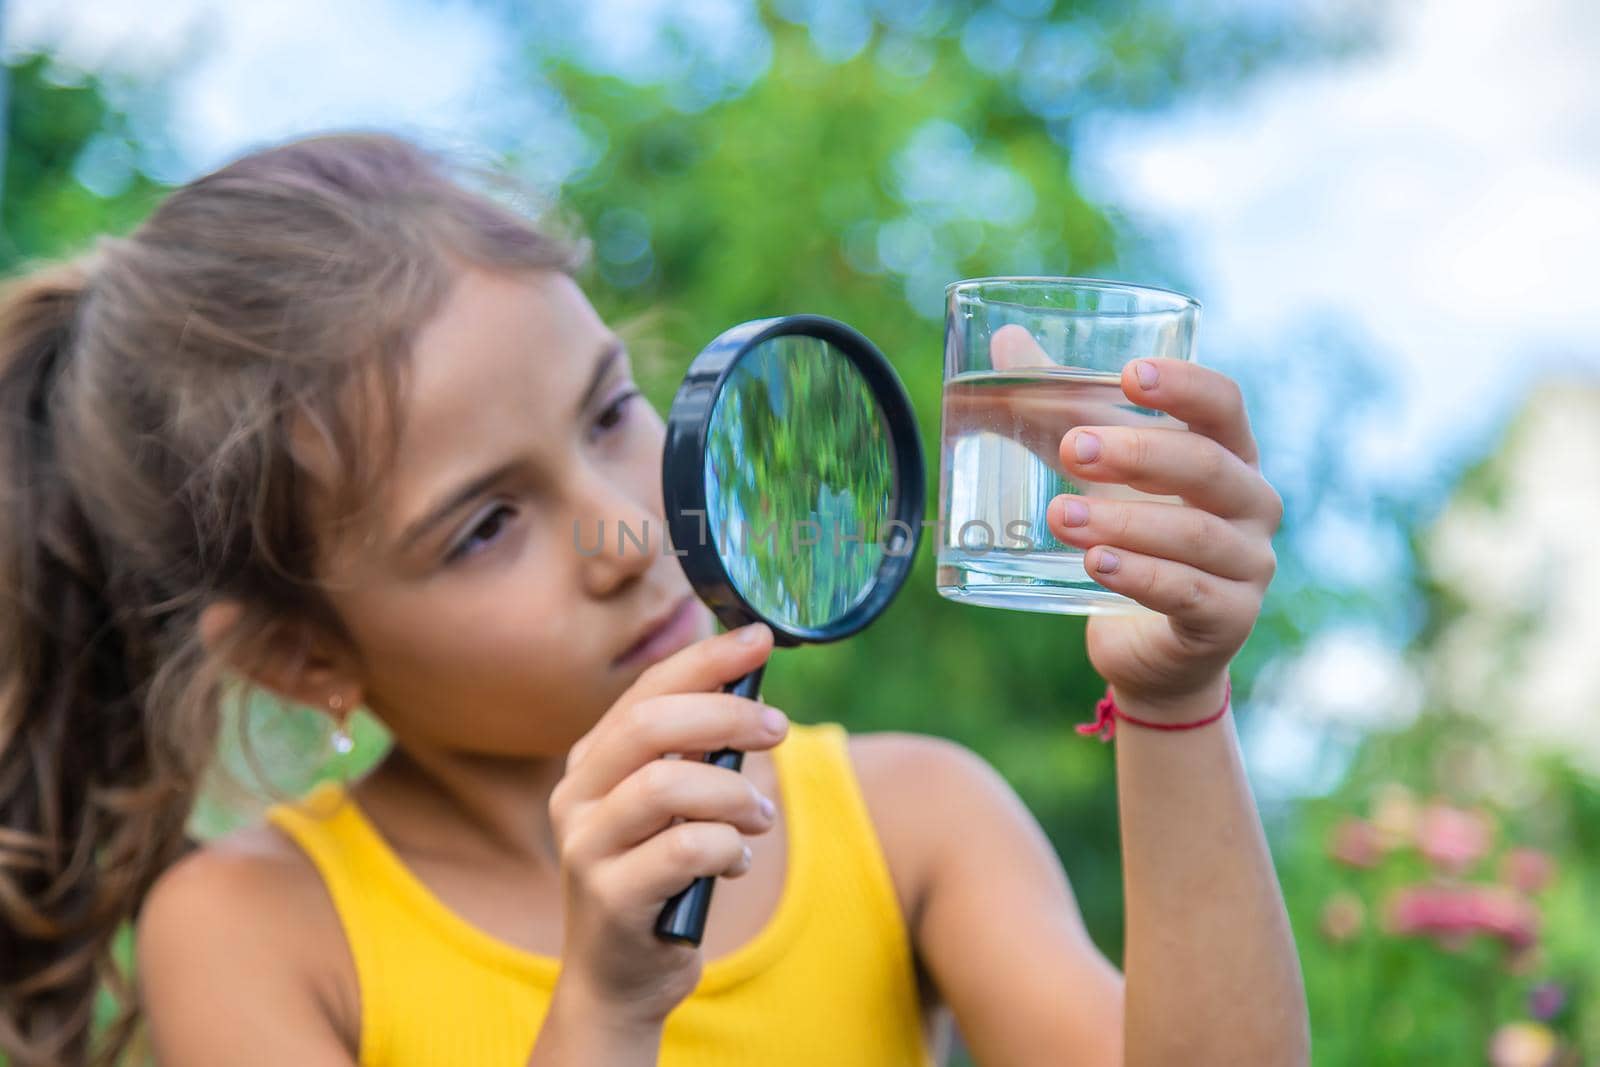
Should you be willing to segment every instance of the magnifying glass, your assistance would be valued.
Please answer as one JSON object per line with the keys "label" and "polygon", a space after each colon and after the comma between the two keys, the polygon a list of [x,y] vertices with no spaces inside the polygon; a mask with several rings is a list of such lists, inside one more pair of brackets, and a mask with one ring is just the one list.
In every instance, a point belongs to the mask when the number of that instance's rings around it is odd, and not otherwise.
{"label": "magnifying glass", "polygon": [[[695,590],[728,630],[761,620],[773,630],[777,648],[835,641],[860,631],[888,606],[909,572],[920,538],[924,501],[924,469],[919,432],[909,398],[889,362],[866,338],[842,322],[818,316],[797,315],[746,322],[719,335],[692,363],[669,411],[663,465],[663,486],[669,537]],[[700,945],[715,879],[704,876],[667,901],[654,928],[662,939]],[[723,690],[757,699],[765,664]],[[706,755],[706,762],[738,770],[744,753],[729,748]]]}

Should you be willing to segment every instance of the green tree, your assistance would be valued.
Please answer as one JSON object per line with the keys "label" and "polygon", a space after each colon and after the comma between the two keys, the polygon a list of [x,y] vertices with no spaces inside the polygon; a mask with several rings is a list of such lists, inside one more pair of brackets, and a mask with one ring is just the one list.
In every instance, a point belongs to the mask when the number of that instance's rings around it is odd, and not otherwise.
{"label": "green tree", "polygon": [[9,272],[24,260],[69,254],[83,248],[96,234],[129,230],[152,209],[166,187],[140,170],[138,155],[152,147],[134,130],[128,115],[109,102],[106,82],[99,76],[69,71],[44,54],[22,56],[7,68],[3,197],[0,201],[0,270]]}

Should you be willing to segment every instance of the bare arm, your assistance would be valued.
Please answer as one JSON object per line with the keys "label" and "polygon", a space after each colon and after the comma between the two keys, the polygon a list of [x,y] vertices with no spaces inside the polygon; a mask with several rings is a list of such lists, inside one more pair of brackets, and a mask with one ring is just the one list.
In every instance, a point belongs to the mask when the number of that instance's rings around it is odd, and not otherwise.
{"label": "bare arm", "polygon": [[853,736],[850,748],[877,830],[893,860],[897,884],[908,884],[908,922],[914,946],[979,1064],[1013,1067],[1053,1067],[1065,1063],[1094,1067],[1110,1067],[1121,1062],[1123,978],[1090,940],[1061,864],[1037,822],[1002,777],[980,757],[949,740],[908,734],[885,733]]}
{"label": "bare arm", "polygon": [[[1231,716],[1189,732],[1160,732],[1124,725],[1116,739],[1126,907],[1127,1064],[1294,1064],[1307,1062],[1309,1048],[1302,980],[1278,883],[1245,776]],[[1198,719],[1220,706],[1221,692],[1208,704],[1198,704],[1189,719]],[[1130,703],[1125,710],[1139,718],[1157,714]]]}
{"label": "bare arm", "polygon": [[586,1067],[593,1064],[604,1064],[619,1067],[656,1067],[663,1024],[624,1025],[616,1022],[608,1011],[588,998],[572,984],[559,981],[527,1067]]}
{"label": "bare arm", "polygon": [[[1049,510],[1052,533],[1085,550],[1085,566],[1101,583],[1152,610],[1134,615],[1093,617],[1087,628],[1088,655],[1126,714],[1167,726],[1197,723],[1222,706],[1231,662],[1253,628],[1277,562],[1270,543],[1283,515],[1281,500],[1260,474],[1256,448],[1238,385],[1216,371],[1172,360],[1146,360],[1123,370],[1122,388],[1133,402],[1175,415],[1188,430],[1096,426],[1073,429],[1062,440],[1058,456],[1075,480],[1123,485],[1181,500],[1175,504],[1084,497],[1053,500]],[[1174,732],[1120,723],[1115,738],[1127,908],[1127,1062],[1137,1064],[1305,1063],[1309,1058],[1307,1011],[1298,962],[1281,895],[1244,773],[1230,715],[1208,725]]]}
{"label": "bare arm", "polygon": [[[1229,716],[1208,726],[1172,733],[1123,724],[1116,738],[1127,916],[1126,993],[1097,978],[1075,934],[1076,912],[1039,849],[1026,847],[1032,820],[996,799],[1001,790],[976,769],[945,775],[947,781],[966,781],[960,812],[938,807],[958,840],[932,868],[923,936],[942,985],[982,1063],[1229,1064],[1297,1065],[1310,1059],[1305,996],[1289,925]],[[1122,390],[1136,404],[1170,413],[1189,429],[1079,426],[1045,448],[1049,426],[1071,427],[1075,411],[1025,411],[1029,446],[1086,491],[1051,502],[1048,525],[1057,539],[1085,550],[1085,566],[1102,584],[1152,610],[1145,614],[1093,617],[1087,628],[1088,655],[1126,713],[1173,726],[1200,720],[1221,706],[1231,663],[1252,629],[1276,564],[1270,541],[1282,518],[1282,502],[1260,474],[1258,455],[1238,386],[1215,371],[1177,360],[1144,360],[1123,370]],[[998,363],[1025,367],[1043,355],[1020,331],[994,352]],[[1127,485],[1159,500],[1115,499],[1099,489]],[[1112,1048],[1102,1031],[1120,1024],[1124,1048]],[[1008,944],[1009,963],[990,952],[995,943]],[[1037,942],[1015,931],[1039,932]]]}
{"label": "bare arm", "polygon": [[915,946],[979,1064],[1045,1067],[1069,1062],[1094,1067],[1128,1064],[1294,1064],[1306,1061],[1305,1010],[1298,967],[1271,863],[1244,778],[1231,725],[1227,720],[1198,730],[1171,734],[1125,728],[1118,736],[1127,919],[1126,980],[1090,941],[1065,874],[1048,839],[1009,785],[982,758],[947,740],[903,734],[876,734],[852,738],[852,752],[887,849],[901,857],[897,877],[910,878],[916,903],[907,916]]}

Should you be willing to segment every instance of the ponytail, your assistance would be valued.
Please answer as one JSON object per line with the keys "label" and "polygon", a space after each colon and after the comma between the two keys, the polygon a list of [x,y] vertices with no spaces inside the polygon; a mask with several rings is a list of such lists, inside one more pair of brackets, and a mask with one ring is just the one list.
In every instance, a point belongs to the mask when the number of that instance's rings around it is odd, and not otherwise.
{"label": "ponytail", "polygon": [[138,626],[117,610],[102,550],[60,456],[63,385],[70,376],[75,327],[88,284],[84,265],[67,262],[12,281],[0,295],[0,611],[0,1051],[13,1067],[111,1062],[128,1040],[133,1012],[126,1006],[98,1052],[90,1033],[102,984],[128,1001],[127,983],[112,957],[113,936],[135,913],[154,876],[181,851],[189,798],[163,784],[146,732]]}
{"label": "ponytail", "polygon": [[[439,309],[464,263],[500,271],[576,270],[583,252],[490,197],[463,187],[450,159],[389,134],[329,133],[256,150],[171,192],[127,237],[100,237],[90,259],[52,264],[0,285],[0,1061],[11,1067],[111,1065],[130,1041],[138,1015],[121,938],[157,876],[188,847],[183,828],[217,746],[220,714],[287,627],[309,626],[347,638],[315,567],[321,527],[368,506],[393,456],[412,340]],[[327,518],[307,507],[306,489],[321,477],[303,465],[299,429],[316,430],[337,472]],[[208,649],[197,625],[205,604],[221,598],[242,608],[239,623]],[[109,1024],[96,999],[107,988],[121,1009]]]}

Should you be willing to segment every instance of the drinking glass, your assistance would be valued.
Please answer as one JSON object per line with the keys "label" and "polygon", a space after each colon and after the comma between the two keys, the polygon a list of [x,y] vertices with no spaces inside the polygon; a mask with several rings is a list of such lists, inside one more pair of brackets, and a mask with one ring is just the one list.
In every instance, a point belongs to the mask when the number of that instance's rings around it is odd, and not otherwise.
{"label": "drinking glass", "polygon": [[1119,386],[1126,363],[1146,356],[1193,360],[1200,305],[1193,298],[1170,290],[1106,280],[1044,277],[998,277],[957,281],[947,287],[936,578],[939,593],[958,602],[1020,610],[1080,614],[1142,610],[1134,601],[1099,584],[1085,570],[1082,550],[1055,539],[1046,522],[1046,507],[1057,494],[1178,502],[1117,485],[1073,481],[1058,459],[1061,437],[1078,424],[1187,428],[1169,415],[1131,403]]}

